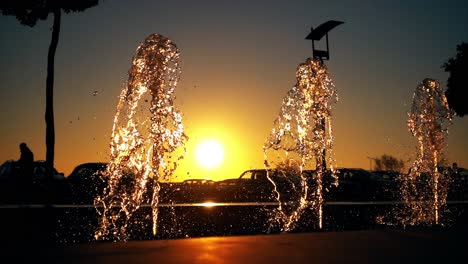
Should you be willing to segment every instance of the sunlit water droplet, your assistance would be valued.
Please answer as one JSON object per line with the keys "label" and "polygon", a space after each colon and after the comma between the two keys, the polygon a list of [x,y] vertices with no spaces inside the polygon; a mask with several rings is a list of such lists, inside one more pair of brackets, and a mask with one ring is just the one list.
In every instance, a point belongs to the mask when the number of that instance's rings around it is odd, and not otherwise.
{"label": "sunlit water droplet", "polygon": [[160,182],[170,180],[178,162],[185,155],[185,143],[187,139],[182,122],[182,116],[173,104],[175,99],[174,91],[179,80],[180,70],[179,50],[173,42],[167,38],[158,34],[151,34],[136,50],[126,85],[121,92],[114,121],[110,146],[110,161],[107,171],[108,183],[103,196],[96,198],[95,205],[98,211],[100,223],[95,235],[96,239],[126,239],[129,220],[142,203],[150,203],[152,208],[152,215],[153,235],[157,233],[157,225]]}
{"label": "sunlit water droplet", "polygon": [[413,96],[413,100],[411,110],[408,114],[408,127],[410,132],[418,140],[418,148],[417,159],[413,162],[408,175],[402,175],[400,179],[402,199],[405,203],[404,207],[397,220],[404,225],[431,224],[439,224],[442,210],[446,204],[447,194],[449,183],[449,177],[438,169],[441,164],[447,131],[453,114],[449,108],[445,95],[437,80],[431,79],[425,79],[417,87]]}
{"label": "sunlit water droplet", "polygon": [[[265,167],[269,170],[268,177],[274,187],[274,191],[279,205],[270,222],[280,224],[283,231],[291,231],[307,208],[311,208],[317,215],[318,227],[322,229],[323,179],[327,173],[334,180],[328,183],[338,184],[334,171],[334,162],[332,148],[333,139],[331,121],[331,107],[338,99],[335,87],[322,60],[309,58],[298,66],[296,72],[297,84],[289,90],[283,101],[279,115],[274,122],[274,126],[264,146]],[[314,173],[305,173],[305,169],[315,168]]]}

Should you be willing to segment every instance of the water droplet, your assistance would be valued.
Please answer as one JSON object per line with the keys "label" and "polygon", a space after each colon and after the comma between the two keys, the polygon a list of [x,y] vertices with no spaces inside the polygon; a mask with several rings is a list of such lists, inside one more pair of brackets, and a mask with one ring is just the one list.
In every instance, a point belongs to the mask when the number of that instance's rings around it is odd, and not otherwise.
{"label": "water droplet", "polygon": [[[407,124],[410,132],[418,141],[419,150],[418,157],[413,163],[408,175],[401,177],[401,198],[405,203],[404,209],[397,218],[405,225],[424,224],[438,224],[441,213],[441,208],[445,207],[449,181],[446,175],[438,171],[438,168],[445,144],[445,138],[447,135],[447,128],[451,121],[452,113],[448,106],[444,91],[440,86],[437,80],[431,79],[424,79],[417,87],[413,95],[413,99],[411,110],[408,114],[408,120]],[[413,201],[421,201],[416,203]]]}
{"label": "water droplet", "polygon": [[[265,167],[270,170],[267,176],[274,185],[274,189],[279,203],[278,211],[274,216],[273,222],[282,222],[282,230],[290,231],[307,208],[313,209],[317,214],[319,221],[319,229],[322,225],[322,215],[323,191],[322,180],[328,162],[329,168],[333,173],[334,161],[331,149],[333,138],[331,134],[331,124],[330,117],[332,104],[337,101],[336,91],[333,83],[323,62],[317,59],[307,59],[305,63],[301,63],[296,70],[297,81],[295,86],[290,89],[283,100],[278,118],[274,122],[274,126],[264,146]],[[313,165],[314,160],[316,169],[314,173],[315,184],[303,174],[303,170]],[[299,201],[295,208],[286,210],[281,205],[286,199]],[[289,179],[289,183],[285,184],[281,183],[285,177]]]}
{"label": "water droplet", "polygon": [[[152,34],[138,47],[133,59],[133,64],[129,72],[129,77],[126,85],[120,95],[111,138],[111,154],[108,189],[115,190],[95,199],[97,203],[108,205],[120,204],[120,210],[109,210],[106,205],[100,215],[105,218],[96,234],[106,234],[113,233],[116,239],[123,239],[126,234],[122,234],[122,230],[126,230],[129,218],[140,206],[143,202],[141,193],[146,191],[147,183],[154,185],[152,190],[159,190],[159,180],[170,180],[177,165],[176,161],[180,160],[183,156],[176,154],[179,148],[184,148],[187,137],[184,132],[182,122],[182,116],[173,105],[174,93],[180,74],[179,50],[169,39],[157,34]],[[157,231],[158,194],[151,195],[153,231],[155,236]],[[132,180],[137,181],[132,189],[118,188],[129,179],[124,177],[121,172],[131,168]],[[155,159],[152,155],[163,155]],[[142,101],[151,103],[143,105]],[[152,97],[149,102],[148,96]]]}

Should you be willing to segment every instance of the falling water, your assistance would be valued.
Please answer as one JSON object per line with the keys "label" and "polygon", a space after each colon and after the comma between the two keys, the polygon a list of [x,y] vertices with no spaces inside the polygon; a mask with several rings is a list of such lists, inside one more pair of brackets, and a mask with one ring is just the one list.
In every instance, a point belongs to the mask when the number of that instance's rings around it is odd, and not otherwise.
{"label": "falling water", "polygon": [[[331,126],[331,105],[337,101],[336,90],[325,66],[321,60],[309,58],[298,66],[296,73],[297,83],[287,94],[283,101],[279,115],[274,122],[274,126],[264,145],[265,166],[269,172],[268,177],[272,183],[279,205],[275,214],[274,221],[280,224],[283,231],[290,231],[306,209],[310,208],[317,213],[318,223],[320,230],[322,226],[322,215],[324,176],[328,173],[334,179],[331,183],[337,185],[337,180],[334,173],[334,162],[332,152],[332,146],[333,140]],[[305,170],[315,164],[316,171],[312,174],[306,174]],[[296,202],[292,205],[288,198],[294,198]],[[283,183],[285,179],[290,184],[285,188]],[[292,190],[296,193],[291,195]],[[329,167],[327,171],[327,160]]]}
{"label": "falling water", "polygon": [[100,225],[95,234],[96,239],[103,239],[111,237],[115,239],[125,239],[127,226],[131,217],[142,203],[151,203],[153,232],[156,236],[160,185],[159,181],[169,180],[177,166],[177,162],[182,158],[185,152],[185,144],[187,137],[184,132],[181,115],[174,106],[174,91],[180,76],[179,50],[173,42],[167,38],[158,34],[153,34],[148,36],[135,52],[127,83],[121,93],[114,121],[110,147],[110,162],[107,170],[108,184],[103,195],[95,199],[95,205],[100,216]]}
{"label": "falling water", "polygon": [[418,86],[413,96],[413,101],[410,114],[408,112],[408,126],[409,130],[418,142],[418,151],[417,158],[414,162],[408,175],[402,179],[402,198],[406,205],[403,216],[400,220],[405,225],[439,223],[441,209],[446,203],[446,201],[449,179],[437,169],[441,162],[447,129],[452,117],[452,113],[448,107],[447,101],[444,93],[437,80],[431,79],[425,79]]}

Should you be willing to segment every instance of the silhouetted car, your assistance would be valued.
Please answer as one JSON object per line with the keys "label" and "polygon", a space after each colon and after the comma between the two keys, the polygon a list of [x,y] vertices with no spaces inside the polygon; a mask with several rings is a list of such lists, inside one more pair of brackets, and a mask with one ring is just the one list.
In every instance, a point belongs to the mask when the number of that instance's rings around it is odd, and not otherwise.
{"label": "silhouetted car", "polygon": [[25,179],[20,173],[20,167],[17,161],[10,160],[3,163],[0,167],[0,202],[23,202],[32,203],[59,202],[64,200],[68,190],[64,175],[58,172],[55,168],[49,169],[45,161],[33,161],[32,175]]}
{"label": "silhouetted car", "polygon": [[[15,180],[15,177],[18,177],[19,169],[20,171],[19,165],[17,161],[10,160],[3,163],[0,167],[0,179],[4,180],[11,179]],[[33,162],[33,172],[32,179],[34,182],[38,182],[46,180],[47,173],[48,169],[45,161],[38,160]],[[53,180],[61,180],[65,179],[63,173],[59,173],[54,167],[52,170]]]}
{"label": "silhouetted car", "polygon": [[403,174],[396,171],[381,170],[379,171],[372,171],[372,172],[380,177],[379,180],[381,184],[380,192],[376,198],[380,198],[380,200],[396,200],[400,199],[399,194],[400,192],[399,179],[404,176]]}
{"label": "silhouetted car", "polygon": [[447,177],[448,183],[448,195],[447,200],[468,200],[468,170],[464,168],[459,167],[455,168],[451,167],[438,167],[438,171]]}
{"label": "silhouetted car", "polygon": [[[280,195],[281,201],[285,202],[292,201],[298,201],[303,193],[301,179],[300,175],[293,173],[288,173],[277,170],[271,170],[268,175],[265,169],[246,170],[238,179],[230,179],[217,182],[217,185],[222,191],[224,198],[230,201],[254,202],[271,201],[276,201],[277,194],[274,192],[275,186]],[[322,177],[322,193],[325,201],[373,201],[392,200],[397,192],[397,184],[395,179],[397,175],[393,173],[388,172],[384,175],[375,173],[359,168],[337,168],[334,175],[330,171],[326,171]],[[317,184],[315,170],[304,170],[303,175],[308,184],[309,190],[309,199],[314,199],[315,192]]]}
{"label": "silhouetted car", "polygon": [[299,194],[300,184],[300,177],[294,175],[286,174],[276,170],[270,170],[268,174],[266,169],[254,169],[243,172],[238,179],[229,179],[216,182],[218,187],[222,195],[222,199],[227,202],[267,202],[276,201],[275,185],[277,190],[281,195],[282,201],[288,201],[298,199],[297,195]]}
{"label": "silhouetted car", "polygon": [[160,183],[161,188],[160,192],[161,196],[161,201],[165,202],[188,203],[197,203],[210,201],[212,202],[219,201],[219,197],[218,190],[214,181],[209,179],[188,179],[180,183]]}
{"label": "silhouetted car", "polygon": [[86,163],[78,165],[71,173],[67,178],[68,181],[71,187],[71,192],[72,202],[78,204],[92,204],[94,200],[98,195],[102,194],[105,187],[107,183],[105,172],[107,168],[108,163],[100,162],[94,162],[90,163]]}
{"label": "silhouetted car", "polygon": [[460,200],[467,201],[468,199],[468,169],[462,168],[458,168],[457,172],[452,175],[453,179],[452,188],[454,193],[453,198],[455,200]]}
{"label": "silhouetted car", "polygon": [[[375,173],[359,168],[337,168],[333,175],[328,169],[322,177],[323,195],[325,201],[367,201],[386,200],[391,199],[389,193],[392,188],[393,190],[394,181],[383,180],[383,177]],[[306,170],[305,173],[309,174],[308,179],[312,179],[309,185],[314,189],[316,184],[314,170]]]}
{"label": "silhouetted car", "polygon": [[389,200],[385,196],[386,192],[384,191],[386,187],[384,181],[382,177],[376,174],[366,170],[358,168],[338,168],[337,173],[340,184],[346,186],[338,187],[339,191],[342,191],[346,200],[370,201],[385,200]]}
{"label": "silhouetted car", "polygon": [[213,185],[215,182],[213,180],[207,179],[188,179],[183,181],[183,184],[196,185]]}

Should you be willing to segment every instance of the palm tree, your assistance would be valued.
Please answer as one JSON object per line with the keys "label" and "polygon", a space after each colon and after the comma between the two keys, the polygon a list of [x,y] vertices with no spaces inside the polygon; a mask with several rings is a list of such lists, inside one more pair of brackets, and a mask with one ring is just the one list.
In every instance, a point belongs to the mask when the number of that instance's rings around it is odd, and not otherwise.
{"label": "palm tree", "polygon": [[39,19],[46,20],[49,14],[52,13],[53,19],[52,37],[48,52],[46,86],[46,108],[45,112],[46,132],[46,163],[52,169],[54,162],[55,132],[54,123],[53,96],[54,72],[54,66],[55,54],[59,38],[61,15],[62,11],[66,13],[73,12],[80,12],[86,9],[97,5],[99,0],[2,0],[0,3],[0,10],[3,15],[12,15],[16,17],[20,23],[27,26],[34,27]]}
{"label": "palm tree", "polygon": [[449,77],[447,81],[447,86],[446,95],[450,108],[454,110],[458,116],[462,117],[468,113],[468,105],[466,101],[468,98],[467,91],[468,93],[468,43],[463,42],[459,45],[457,45],[457,53],[455,57],[448,60],[442,67],[447,72],[449,72]]}

